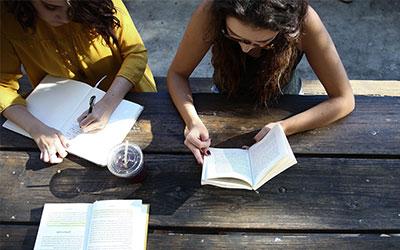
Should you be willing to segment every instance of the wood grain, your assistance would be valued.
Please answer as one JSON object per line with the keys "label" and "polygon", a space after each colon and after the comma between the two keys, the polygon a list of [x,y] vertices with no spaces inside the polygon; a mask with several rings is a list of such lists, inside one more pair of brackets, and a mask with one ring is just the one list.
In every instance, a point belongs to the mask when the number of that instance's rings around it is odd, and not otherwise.
{"label": "wood grain", "polygon": [[[400,245],[400,235],[380,234],[320,234],[312,233],[308,234],[294,233],[221,233],[217,235],[213,234],[186,234],[167,232],[163,233],[157,232],[152,232],[148,233],[147,249],[241,249],[309,249],[347,249],[397,249]],[[38,226],[34,225],[27,226],[15,225],[0,225],[0,249],[17,250],[33,249],[36,237]]]}
{"label": "wood grain", "polygon": [[140,184],[114,177],[105,169],[98,167],[78,158],[70,157],[60,164],[48,167],[38,159],[38,153],[9,152],[0,152],[0,182],[3,186],[0,190],[0,221],[9,223],[20,222],[39,222],[44,203],[57,202],[91,202],[104,199],[140,199],[151,205],[150,225],[158,227],[228,229],[326,230],[400,230],[400,197],[398,193],[400,189],[400,159],[355,159],[333,158],[315,158],[301,157],[297,159],[299,163],[265,184],[258,192],[217,188],[212,186],[200,186],[200,169],[196,164],[193,157],[189,155],[146,154],[145,159],[148,175],[144,182]]}
{"label": "wood grain", "polygon": [[[363,97],[356,97],[356,110],[350,115],[342,120],[323,128],[313,130],[288,137],[293,150],[297,154],[328,154],[372,156],[376,155],[394,157],[400,157],[400,97]],[[282,98],[277,108],[261,109],[254,109],[253,105],[243,102],[230,102],[220,95],[210,94],[196,94],[194,98],[197,109],[202,119],[209,131],[213,146],[222,147],[239,147],[253,143],[253,137],[265,124],[291,116],[309,108],[324,100],[327,97],[319,96],[289,96]],[[145,106],[145,109],[139,120],[127,137],[129,141],[137,143],[148,153],[156,152],[163,153],[190,153],[183,143],[183,134],[184,126],[167,93],[144,93],[129,95],[128,99],[135,101]],[[0,150],[37,150],[34,141],[0,127]]]}

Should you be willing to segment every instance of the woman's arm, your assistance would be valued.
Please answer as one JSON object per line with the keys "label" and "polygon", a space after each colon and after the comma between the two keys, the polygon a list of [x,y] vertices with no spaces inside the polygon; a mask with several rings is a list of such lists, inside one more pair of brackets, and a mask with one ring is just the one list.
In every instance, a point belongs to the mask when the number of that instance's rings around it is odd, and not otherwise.
{"label": "woman's arm", "polygon": [[44,124],[35,117],[27,110],[26,106],[20,105],[13,105],[5,109],[2,114],[8,119],[13,122],[20,127],[30,134],[38,146],[41,152],[40,159],[45,162],[56,163],[60,163],[63,158],[67,156],[66,148],[68,147],[68,142],[64,137],[61,132]]}
{"label": "woman's arm", "polygon": [[194,12],[185,32],[174,59],[168,71],[167,80],[167,84],[169,92],[173,101],[184,121],[186,125],[185,134],[185,145],[191,150],[199,164],[203,163],[202,154],[206,153],[210,145],[210,141],[208,132],[198,115],[193,103],[192,94],[189,85],[188,78],[210,48],[210,44],[206,39],[208,28],[210,1],[204,1]]}
{"label": "woman's arm", "polygon": [[83,132],[87,132],[94,131],[104,128],[112,114],[124,97],[129,91],[132,87],[132,83],[128,80],[123,77],[117,76],[108,90],[101,100],[95,104],[94,108],[92,113],[88,115],[86,110],[78,119],[79,124]]}
{"label": "woman's arm", "polygon": [[[91,114],[83,113],[78,119],[81,129],[85,132],[95,131],[105,127],[110,117],[124,97],[132,88],[141,83],[141,81],[144,76],[147,63],[147,51],[139,34],[133,22],[127,9],[121,0],[113,0],[113,2],[117,11],[116,16],[120,22],[120,26],[114,30],[118,45],[118,51],[123,61],[117,74],[106,94],[100,101],[96,103]],[[140,86],[139,90],[146,91],[157,91],[154,82],[146,82],[147,86]]]}
{"label": "woman's arm", "polygon": [[22,77],[21,66],[21,62],[13,46],[9,41],[4,33],[0,33],[0,38],[0,94],[0,111],[2,115],[29,133],[38,146],[41,152],[40,159],[46,162],[55,163],[59,163],[67,154],[66,150],[67,146],[67,141],[60,132],[47,126],[41,122],[28,111],[26,107],[26,101],[17,92],[19,88],[18,79]]}
{"label": "woman's arm", "polygon": [[[284,129],[286,135],[289,135],[308,130],[324,126],[340,119],[352,112],[355,106],[354,96],[346,72],[337,52],[335,46],[317,13],[310,7],[306,16],[303,33],[300,39],[299,47],[304,51],[309,63],[324,87],[329,97],[329,99],[301,113],[279,122]],[[255,136],[256,142],[264,137],[272,125],[268,124]]]}

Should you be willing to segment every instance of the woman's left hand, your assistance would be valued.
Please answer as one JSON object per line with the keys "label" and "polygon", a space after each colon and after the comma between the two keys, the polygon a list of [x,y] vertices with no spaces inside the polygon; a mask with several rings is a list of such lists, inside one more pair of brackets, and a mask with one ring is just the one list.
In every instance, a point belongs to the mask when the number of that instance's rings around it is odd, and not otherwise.
{"label": "woman's left hand", "polygon": [[83,132],[87,133],[88,132],[93,132],[97,130],[100,130],[104,128],[108,122],[109,119],[115,108],[107,102],[105,101],[103,97],[100,101],[95,104],[91,113],[89,115],[87,110],[76,120],[79,122],[79,125]]}
{"label": "woman's left hand", "polygon": [[[269,123],[262,128],[255,136],[254,138],[256,142],[258,142],[265,137],[272,128],[273,126],[277,124],[281,124],[281,125],[283,124],[279,121],[277,122],[275,122]],[[285,132],[285,129],[284,130]]]}

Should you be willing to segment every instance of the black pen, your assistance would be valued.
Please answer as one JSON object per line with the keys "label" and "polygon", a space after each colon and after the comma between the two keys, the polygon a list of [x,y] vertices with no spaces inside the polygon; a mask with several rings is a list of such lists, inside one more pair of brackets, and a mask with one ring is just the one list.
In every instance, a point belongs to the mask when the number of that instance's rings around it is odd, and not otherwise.
{"label": "black pen", "polygon": [[90,97],[89,104],[88,115],[92,113],[94,104],[96,97],[95,95],[94,95]]}
{"label": "black pen", "polygon": [[[88,112],[86,116],[85,115],[85,119],[87,116],[88,115],[92,113],[94,104],[96,97],[95,95],[94,95],[90,97],[89,103],[89,107]],[[103,79],[104,80],[107,76],[108,75],[104,75],[95,85],[94,88],[98,88],[97,87]]]}

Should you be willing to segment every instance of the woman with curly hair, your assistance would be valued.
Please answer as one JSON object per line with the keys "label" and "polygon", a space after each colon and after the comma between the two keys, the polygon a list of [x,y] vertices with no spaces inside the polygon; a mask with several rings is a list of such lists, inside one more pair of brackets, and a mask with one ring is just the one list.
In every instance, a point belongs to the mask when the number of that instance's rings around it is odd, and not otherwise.
{"label": "woman with curly hair", "polygon": [[197,161],[201,164],[210,144],[208,131],[196,112],[187,79],[210,48],[212,53],[212,62],[214,69],[213,80],[217,91],[225,94],[230,98],[246,98],[256,100],[256,104],[266,106],[285,93],[296,94],[300,92],[301,82],[296,80],[295,70],[304,53],[312,68],[328,93],[329,99],[301,113],[286,119],[265,125],[255,137],[255,141],[261,140],[275,123],[280,123],[287,136],[329,124],[349,114],[354,108],[354,98],[347,75],[332,41],[318,15],[305,0],[205,0],[199,6],[192,16],[168,73],[167,84],[171,96],[186,125],[185,134],[185,144],[193,153]]}
{"label": "woman with curly hair", "polygon": [[157,91],[151,71],[147,64],[147,52],[142,41],[126,8],[121,0],[33,0],[29,1],[7,0],[1,2],[0,81],[0,112],[8,119],[12,121],[29,133],[38,146],[41,152],[41,159],[46,162],[55,163],[61,162],[66,155],[67,141],[59,131],[47,126],[34,117],[27,109],[25,100],[16,92],[19,88],[18,79],[22,77],[21,65],[26,72],[32,85],[36,86],[46,74],[74,79],[94,85],[102,76],[107,75],[100,87],[107,91],[105,96],[95,104],[92,113],[88,115],[84,114],[78,119],[81,127],[84,132],[103,128],[107,123],[111,115],[128,91],[132,90],[138,92],[153,92]]}

